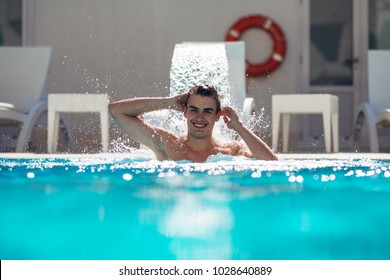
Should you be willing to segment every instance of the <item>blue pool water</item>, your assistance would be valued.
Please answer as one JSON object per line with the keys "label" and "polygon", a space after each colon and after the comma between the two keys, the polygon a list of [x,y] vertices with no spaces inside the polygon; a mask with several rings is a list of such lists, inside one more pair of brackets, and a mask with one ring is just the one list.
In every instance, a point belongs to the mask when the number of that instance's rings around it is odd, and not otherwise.
{"label": "blue pool water", "polygon": [[202,164],[186,162],[159,162],[143,156],[131,156],[131,158],[95,157],[88,158],[0,159],[0,259],[247,259],[390,259],[390,161],[349,159],[331,160],[283,160],[271,162],[217,156]]}

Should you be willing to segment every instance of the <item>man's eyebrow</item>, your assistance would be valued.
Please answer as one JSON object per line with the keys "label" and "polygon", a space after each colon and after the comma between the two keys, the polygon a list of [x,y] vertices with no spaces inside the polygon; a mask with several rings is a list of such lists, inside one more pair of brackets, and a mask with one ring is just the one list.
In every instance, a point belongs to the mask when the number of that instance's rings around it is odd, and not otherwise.
{"label": "man's eyebrow", "polygon": [[[204,109],[203,110],[203,111],[212,112],[215,110],[212,108],[206,108]],[[195,106],[191,105],[187,106],[191,109],[199,110],[199,108]]]}

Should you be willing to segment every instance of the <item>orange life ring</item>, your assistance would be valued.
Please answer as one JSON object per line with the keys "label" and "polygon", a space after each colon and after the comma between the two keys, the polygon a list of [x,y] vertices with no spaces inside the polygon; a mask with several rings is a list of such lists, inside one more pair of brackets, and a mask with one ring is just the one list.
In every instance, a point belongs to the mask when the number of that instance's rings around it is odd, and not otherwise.
{"label": "orange life ring", "polygon": [[272,55],[268,58],[266,62],[258,64],[252,64],[246,61],[247,66],[246,73],[249,76],[260,76],[266,74],[268,74],[277,68],[282,62],[284,58],[286,51],[287,44],[282,30],[277,23],[268,17],[260,15],[251,15],[246,17],[241,18],[232,25],[229,29],[225,37],[225,41],[235,41],[239,40],[243,32],[251,28],[258,28],[263,29],[271,35],[274,44],[273,47],[273,51]]}

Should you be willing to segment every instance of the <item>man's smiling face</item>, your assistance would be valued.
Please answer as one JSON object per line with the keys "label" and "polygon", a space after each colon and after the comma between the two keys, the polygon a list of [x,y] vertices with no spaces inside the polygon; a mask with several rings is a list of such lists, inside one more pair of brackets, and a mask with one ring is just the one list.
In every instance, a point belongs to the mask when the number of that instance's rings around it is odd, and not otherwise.
{"label": "man's smiling face", "polygon": [[213,98],[199,95],[192,95],[189,99],[187,103],[187,107],[183,115],[187,118],[188,133],[197,138],[203,138],[211,136],[215,123],[219,118],[219,112],[217,115],[216,108],[216,102]]}

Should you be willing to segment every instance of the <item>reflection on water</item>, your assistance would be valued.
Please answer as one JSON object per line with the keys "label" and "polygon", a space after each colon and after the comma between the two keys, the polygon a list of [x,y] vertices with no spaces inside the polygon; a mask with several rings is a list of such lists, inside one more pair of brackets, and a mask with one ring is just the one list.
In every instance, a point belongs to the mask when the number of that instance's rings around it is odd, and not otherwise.
{"label": "reflection on water", "polygon": [[[217,258],[227,259],[231,258],[232,252],[231,230],[233,225],[232,214],[228,206],[223,204],[217,205],[209,204],[202,199],[199,195],[187,194],[177,197],[176,203],[172,208],[164,213],[164,216],[158,226],[159,231],[164,235],[170,238],[172,241],[170,248],[175,257],[179,259],[187,259],[195,256],[200,259]],[[189,240],[200,240],[203,242],[198,242],[199,246],[189,251],[186,242]]]}

